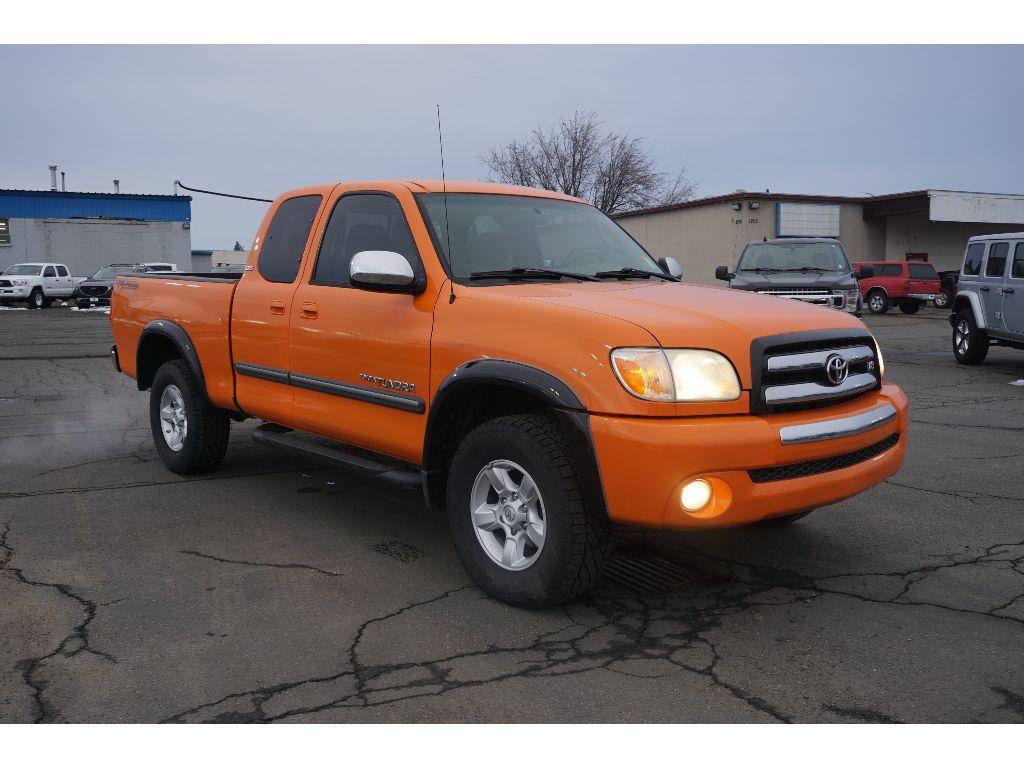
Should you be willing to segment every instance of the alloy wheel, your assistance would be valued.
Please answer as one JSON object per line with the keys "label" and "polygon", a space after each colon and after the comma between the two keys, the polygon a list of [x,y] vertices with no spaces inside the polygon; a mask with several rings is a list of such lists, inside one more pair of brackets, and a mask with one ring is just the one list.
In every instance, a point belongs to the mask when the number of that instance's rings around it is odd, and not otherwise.
{"label": "alloy wheel", "polygon": [[171,383],[166,387],[161,395],[160,406],[160,417],[161,429],[165,442],[172,451],[180,451],[184,445],[188,428],[183,397],[178,387]]}
{"label": "alloy wheel", "polygon": [[491,560],[505,570],[522,571],[534,565],[543,549],[546,537],[546,525],[544,505],[536,482],[524,468],[509,460],[501,459],[490,462],[481,469],[473,483],[470,495],[470,514],[478,542]]}
{"label": "alloy wheel", "polygon": [[957,352],[961,355],[966,355],[970,342],[970,328],[965,318],[958,321],[954,334],[954,342]]}

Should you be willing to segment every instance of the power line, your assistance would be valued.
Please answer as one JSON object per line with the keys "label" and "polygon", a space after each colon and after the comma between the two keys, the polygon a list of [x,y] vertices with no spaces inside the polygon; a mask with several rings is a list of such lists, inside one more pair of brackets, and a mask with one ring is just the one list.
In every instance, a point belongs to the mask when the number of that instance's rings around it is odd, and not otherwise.
{"label": "power line", "polygon": [[193,192],[244,200],[272,203],[273,200],[263,198],[239,195],[214,191],[186,186],[179,181],[175,180],[175,186],[188,191]]}

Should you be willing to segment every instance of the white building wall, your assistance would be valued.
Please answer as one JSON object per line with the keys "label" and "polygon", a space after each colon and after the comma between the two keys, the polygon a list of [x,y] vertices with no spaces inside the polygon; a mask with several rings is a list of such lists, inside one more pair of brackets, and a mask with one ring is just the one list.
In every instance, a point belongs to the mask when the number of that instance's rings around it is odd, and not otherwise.
{"label": "white building wall", "polygon": [[140,221],[93,219],[38,219],[10,218],[11,246],[0,248],[0,267],[21,262],[47,261],[66,264],[74,276],[89,276],[101,267],[112,263],[169,262],[177,264],[180,270],[190,266],[191,245],[190,232],[180,221]]}

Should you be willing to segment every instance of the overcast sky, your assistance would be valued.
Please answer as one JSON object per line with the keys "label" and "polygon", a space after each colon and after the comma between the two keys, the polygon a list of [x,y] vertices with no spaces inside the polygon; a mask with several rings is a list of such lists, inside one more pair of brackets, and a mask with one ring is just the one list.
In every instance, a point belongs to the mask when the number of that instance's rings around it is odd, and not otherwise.
{"label": "overcast sky", "polygon": [[[0,188],[47,189],[49,163],[66,170],[69,190],[112,191],[112,178],[120,179],[122,192],[171,194],[175,178],[188,185],[271,198],[288,188],[338,180],[439,177],[434,103],[442,104],[448,178],[485,179],[486,171],[477,158],[489,146],[527,135],[532,128],[579,109],[597,111],[611,127],[644,137],[660,168],[673,174],[685,164],[702,197],[743,189],[818,194],[875,194],[929,188],[1024,193],[1024,48],[832,47],[34,47],[0,46],[0,82],[4,94],[0,128]],[[230,248],[237,238],[248,248],[266,205],[196,196],[193,202],[193,248]]]}

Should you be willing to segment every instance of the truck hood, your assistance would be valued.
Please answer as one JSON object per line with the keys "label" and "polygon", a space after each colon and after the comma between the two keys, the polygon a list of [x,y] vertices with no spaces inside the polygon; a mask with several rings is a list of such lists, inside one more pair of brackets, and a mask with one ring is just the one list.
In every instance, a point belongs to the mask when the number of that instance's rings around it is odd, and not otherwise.
{"label": "truck hood", "polygon": [[78,283],[77,282],[77,287],[95,286],[100,286],[108,288],[112,288],[115,279],[105,280],[101,280],[85,279]]}
{"label": "truck hood", "polygon": [[829,329],[849,330],[853,334],[867,333],[866,328],[860,320],[850,314],[793,300],[760,295],[751,292],[676,283],[624,281],[614,285],[585,283],[519,287],[523,298],[613,317],[643,327],[664,347],[696,347],[716,350],[726,355],[736,367],[745,388],[750,386],[750,345],[757,337]]}
{"label": "truck hood", "polygon": [[857,289],[857,282],[852,274],[835,272],[827,273],[760,273],[744,272],[737,273],[730,284],[733,289],[749,290],[791,288],[809,288],[845,290]]}

